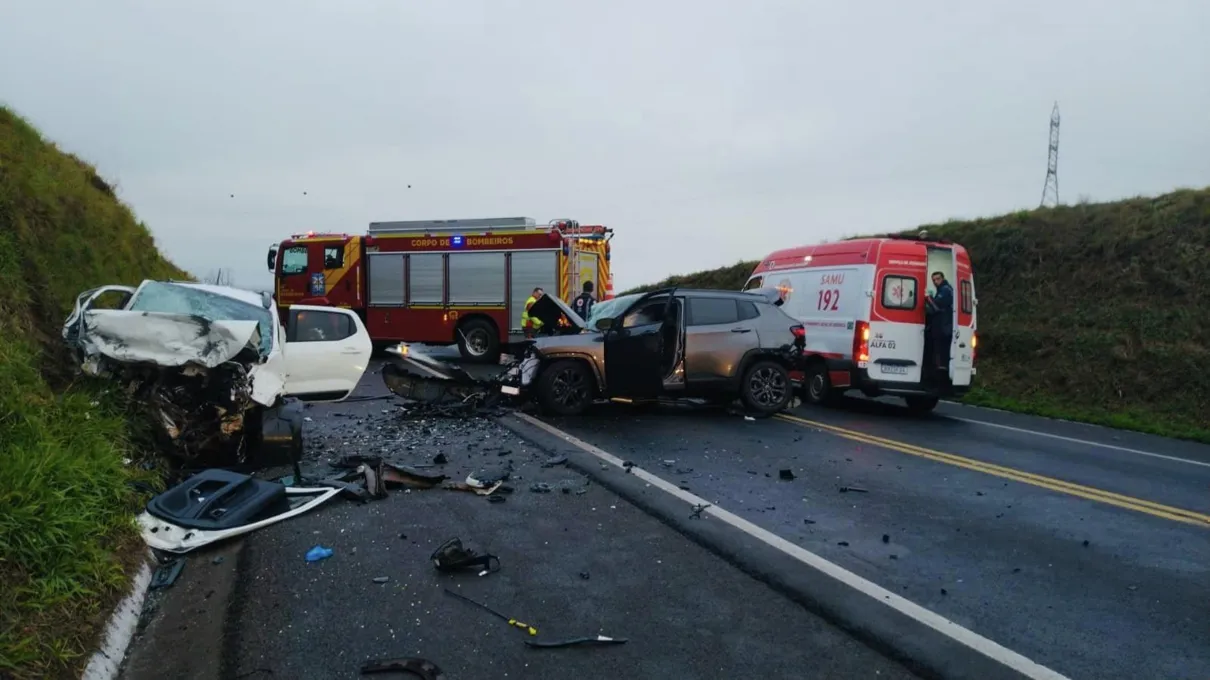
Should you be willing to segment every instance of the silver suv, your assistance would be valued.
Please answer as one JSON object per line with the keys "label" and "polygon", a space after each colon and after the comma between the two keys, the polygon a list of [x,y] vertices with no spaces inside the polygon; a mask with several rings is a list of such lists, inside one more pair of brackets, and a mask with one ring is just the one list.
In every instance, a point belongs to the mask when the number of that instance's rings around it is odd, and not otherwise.
{"label": "silver suv", "polygon": [[579,415],[596,399],[620,397],[640,400],[664,397],[702,398],[727,403],[738,397],[749,410],[765,416],[785,409],[793,396],[790,372],[799,370],[805,338],[804,327],[780,309],[780,293],[773,288],[741,292],[718,290],[689,290],[672,288],[619,297],[593,305],[589,320],[583,320],[560,300],[549,294],[534,304],[530,314],[539,318],[551,333],[520,344],[514,351],[521,359],[505,378],[503,391],[515,394],[528,393],[548,412],[559,415]]}

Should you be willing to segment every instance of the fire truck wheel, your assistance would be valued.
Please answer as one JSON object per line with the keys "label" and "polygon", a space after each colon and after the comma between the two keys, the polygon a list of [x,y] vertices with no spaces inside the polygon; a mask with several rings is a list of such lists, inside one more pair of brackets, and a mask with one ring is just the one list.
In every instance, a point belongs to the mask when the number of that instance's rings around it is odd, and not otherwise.
{"label": "fire truck wheel", "polygon": [[914,395],[905,397],[905,401],[910,412],[918,414],[924,414],[930,412],[935,409],[939,402],[939,398],[935,396]]}
{"label": "fire truck wheel", "polygon": [[769,360],[757,360],[746,370],[740,388],[740,396],[744,404],[749,410],[768,415],[782,411],[787,407],[792,397],[792,387],[787,369],[778,362]]}
{"label": "fire truck wheel", "polygon": [[459,326],[457,340],[460,353],[464,360],[469,362],[484,363],[498,361],[499,351],[499,339],[495,328],[490,322],[480,319],[473,319]]}
{"label": "fire truck wheel", "polygon": [[573,360],[559,360],[544,368],[538,378],[537,391],[538,401],[545,412],[561,416],[573,416],[582,414],[592,403],[595,391],[594,379],[584,362]]}

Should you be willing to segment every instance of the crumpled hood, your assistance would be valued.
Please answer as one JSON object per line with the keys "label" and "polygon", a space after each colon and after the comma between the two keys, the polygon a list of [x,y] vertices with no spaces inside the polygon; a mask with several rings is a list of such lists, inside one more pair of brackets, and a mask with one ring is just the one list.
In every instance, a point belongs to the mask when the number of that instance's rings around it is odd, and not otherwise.
{"label": "crumpled hood", "polygon": [[530,307],[529,315],[539,319],[545,327],[550,327],[557,323],[561,313],[579,330],[588,330],[587,323],[558,297],[551,295],[545,295]]}
{"label": "crumpled hood", "polygon": [[257,353],[260,340],[257,321],[210,321],[202,317],[189,315],[121,310],[92,310],[84,313],[83,328],[79,338],[80,347],[88,358],[98,354],[119,363],[152,363],[162,367],[181,367],[191,364],[212,368],[231,360],[247,347]]}

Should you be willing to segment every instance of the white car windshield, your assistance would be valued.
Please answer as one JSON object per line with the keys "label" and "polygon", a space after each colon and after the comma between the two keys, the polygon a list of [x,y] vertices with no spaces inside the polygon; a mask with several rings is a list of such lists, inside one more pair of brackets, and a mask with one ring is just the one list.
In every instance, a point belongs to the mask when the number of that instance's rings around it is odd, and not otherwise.
{"label": "white car windshield", "polygon": [[268,310],[236,299],[196,288],[163,282],[148,282],[137,292],[126,308],[130,310],[198,316],[211,321],[235,320],[240,321],[257,321],[260,334],[260,354],[267,357],[272,349],[273,337],[273,318]]}

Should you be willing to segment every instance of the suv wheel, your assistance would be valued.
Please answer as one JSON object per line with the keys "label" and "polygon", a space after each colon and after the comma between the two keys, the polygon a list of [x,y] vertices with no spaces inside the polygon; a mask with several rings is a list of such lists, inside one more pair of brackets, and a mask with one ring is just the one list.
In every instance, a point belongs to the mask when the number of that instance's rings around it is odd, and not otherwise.
{"label": "suv wheel", "polygon": [[595,390],[594,379],[583,362],[572,360],[561,360],[555,362],[542,371],[538,379],[538,400],[543,409],[551,413],[562,416],[572,416],[582,414],[592,402]]}
{"label": "suv wheel", "polygon": [[786,368],[777,362],[766,360],[760,360],[751,365],[744,375],[740,389],[740,397],[748,409],[768,415],[782,411],[787,407],[792,396],[789,374]]}

